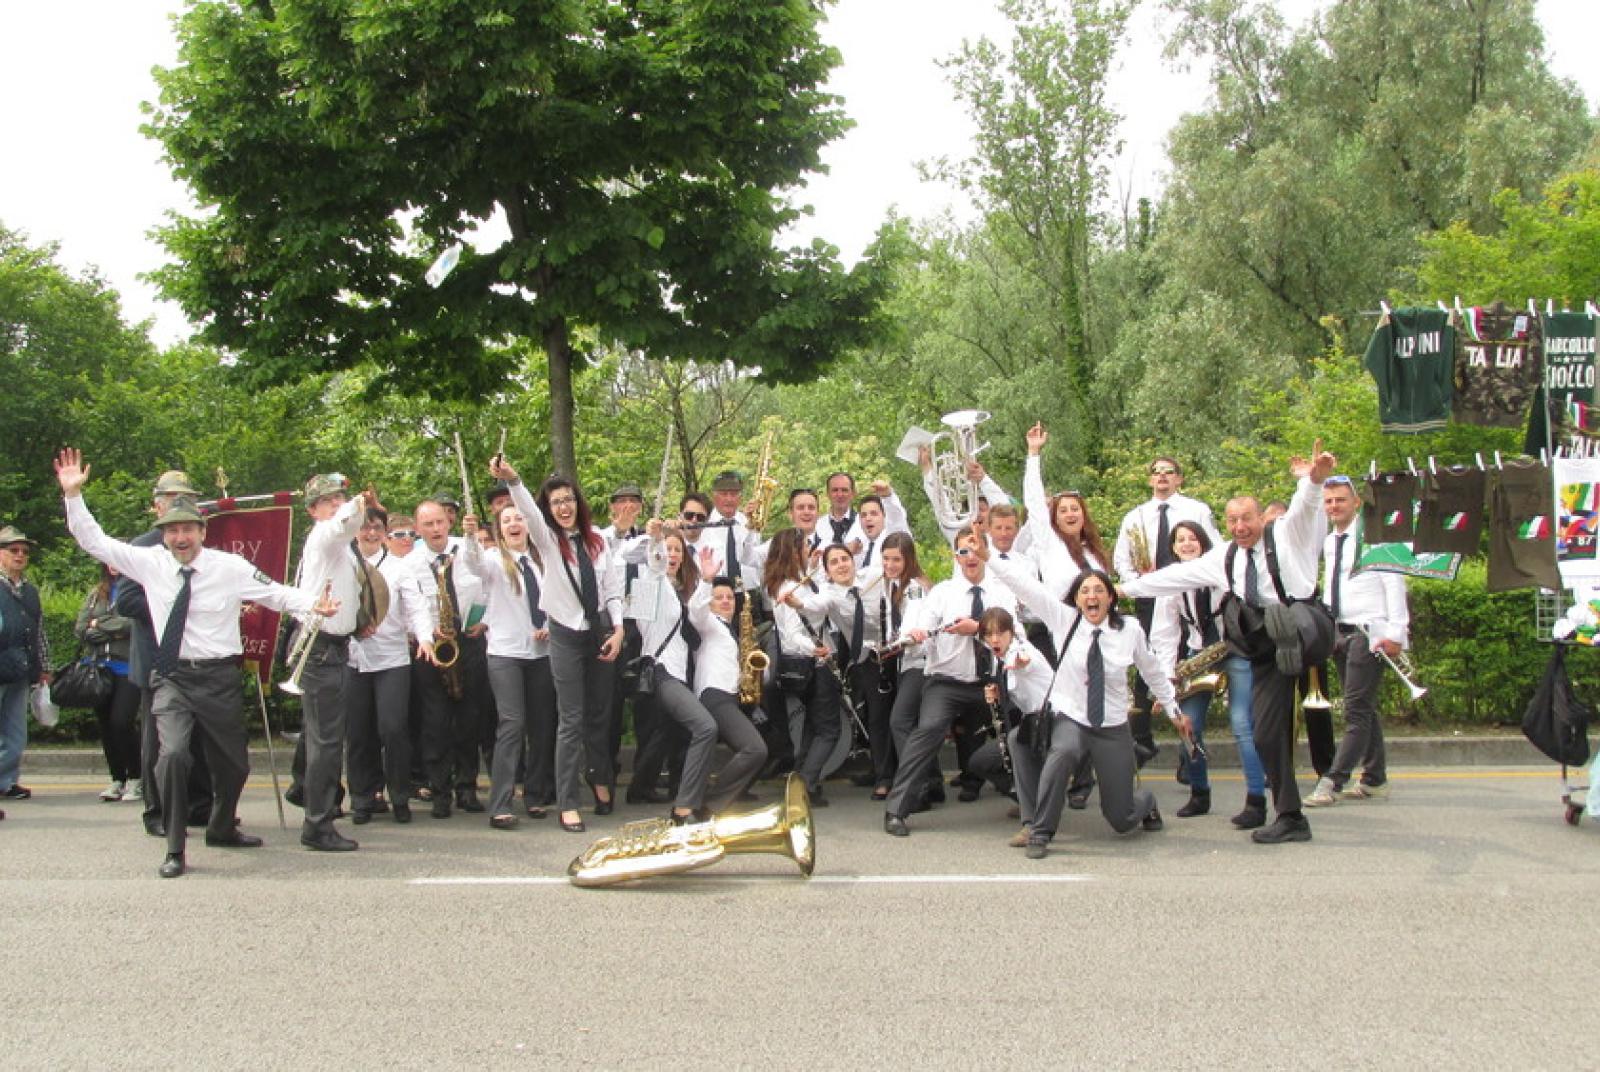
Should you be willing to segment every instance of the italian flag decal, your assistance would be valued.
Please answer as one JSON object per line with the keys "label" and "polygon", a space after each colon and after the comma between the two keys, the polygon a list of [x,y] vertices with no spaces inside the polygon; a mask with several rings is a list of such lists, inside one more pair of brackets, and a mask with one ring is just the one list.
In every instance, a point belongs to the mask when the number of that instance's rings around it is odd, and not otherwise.
{"label": "italian flag decal", "polygon": [[1543,515],[1537,515],[1522,523],[1518,531],[1519,538],[1526,540],[1539,540],[1548,539],[1552,533],[1549,518]]}
{"label": "italian flag decal", "polygon": [[1401,524],[1403,515],[1403,511],[1399,510],[1394,510],[1387,515],[1385,524],[1389,526],[1395,526]]}
{"label": "italian flag decal", "polygon": [[1468,523],[1468,515],[1464,512],[1457,512],[1447,517],[1444,521],[1443,528],[1447,531],[1465,531]]}

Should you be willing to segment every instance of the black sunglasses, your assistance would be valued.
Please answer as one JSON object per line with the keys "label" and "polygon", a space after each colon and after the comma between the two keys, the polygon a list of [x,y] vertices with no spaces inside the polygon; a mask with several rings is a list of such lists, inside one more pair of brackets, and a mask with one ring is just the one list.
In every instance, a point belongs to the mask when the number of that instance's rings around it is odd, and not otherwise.
{"label": "black sunglasses", "polygon": [[693,522],[702,522],[708,519],[708,514],[688,511],[684,511],[681,516],[683,520]]}
{"label": "black sunglasses", "polygon": [[395,530],[388,532],[388,538],[395,539],[417,539],[418,533],[413,530]]}

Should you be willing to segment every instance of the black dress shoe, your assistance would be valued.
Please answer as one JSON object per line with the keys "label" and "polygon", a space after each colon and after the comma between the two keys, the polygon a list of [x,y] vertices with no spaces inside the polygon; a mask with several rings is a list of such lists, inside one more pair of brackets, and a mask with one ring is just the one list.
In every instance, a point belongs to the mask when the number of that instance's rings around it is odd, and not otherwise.
{"label": "black dress shoe", "polygon": [[1150,811],[1141,822],[1142,829],[1148,832],[1156,832],[1161,831],[1164,827],[1164,823],[1158,808],[1152,807]]}
{"label": "black dress shoe", "polygon": [[1191,788],[1191,799],[1176,813],[1179,818],[1193,817],[1207,814],[1210,809],[1211,795],[1209,790],[1196,790]]}
{"label": "black dress shoe", "polygon": [[158,838],[164,838],[166,834],[165,826],[161,819],[156,817],[146,817],[143,821],[144,828],[147,835]]}
{"label": "black dress shoe", "polygon": [[967,786],[963,786],[958,796],[958,801],[965,803],[969,803],[977,801],[980,795],[980,790]]}
{"label": "black dress shoe", "polygon": [[379,798],[375,798],[372,802],[368,809],[372,815],[388,813],[391,809],[389,804],[386,800]]}
{"label": "black dress shoe", "polygon": [[392,811],[393,818],[396,823],[410,823],[412,820],[412,813],[408,803],[398,803],[393,806]]}
{"label": "black dress shoe", "polygon": [[568,832],[583,832],[587,829],[581,818],[574,821],[569,821],[563,818],[559,820],[562,829]]}
{"label": "black dress shoe", "polygon": [[464,811],[471,813],[482,813],[486,807],[480,802],[475,786],[456,790],[456,805]]}
{"label": "black dress shoe", "polygon": [[205,842],[210,847],[236,848],[254,848],[263,846],[263,840],[259,837],[243,833],[236,828],[225,834],[219,836],[206,833]]}
{"label": "black dress shoe", "polygon": [[186,869],[185,857],[183,853],[168,853],[157,871],[161,878],[174,878],[183,875]]}
{"label": "black dress shoe", "polygon": [[886,814],[884,820],[884,829],[886,833],[898,837],[907,837],[911,833],[904,818],[891,814]]}
{"label": "black dress shoe", "polygon": [[1264,800],[1247,798],[1246,806],[1229,821],[1240,830],[1255,830],[1265,825],[1266,821],[1265,804]]}
{"label": "black dress shoe", "polygon": [[439,793],[434,797],[431,807],[431,815],[437,819],[445,819],[450,818],[452,811],[449,796],[445,793]]}
{"label": "black dress shoe", "polygon": [[490,824],[494,829],[503,830],[513,830],[517,827],[518,823],[517,817],[513,815],[498,815],[490,818]]}
{"label": "black dress shoe", "polygon": [[372,811],[366,809],[358,808],[353,811],[351,818],[354,825],[365,825],[370,823],[373,815]]}
{"label": "black dress shoe", "polygon": [[305,799],[303,786],[299,784],[294,784],[284,794],[284,801],[294,806],[303,808]]}
{"label": "black dress shoe", "polygon": [[15,800],[23,800],[30,799],[32,795],[31,789],[23,786],[19,783],[15,783],[8,789],[0,793],[0,798]]}
{"label": "black dress shoe", "polygon": [[829,807],[831,802],[824,794],[820,784],[817,788],[809,793],[809,804],[811,808]]}
{"label": "black dress shoe", "polygon": [[545,806],[537,805],[531,805],[524,808],[528,817],[541,819],[546,817],[548,810]]}
{"label": "black dress shoe", "polygon": [[1251,836],[1254,843],[1273,844],[1295,841],[1311,841],[1311,830],[1308,822],[1303,815],[1280,815],[1271,825],[1254,831]]}
{"label": "black dress shoe", "polygon": [[598,816],[610,815],[614,809],[616,796],[614,788],[609,788],[607,799],[601,800],[597,789],[593,791],[595,800],[594,813]]}
{"label": "black dress shoe", "polygon": [[317,851],[334,852],[342,852],[355,851],[358,847],[357,841],[347,838],[333,829],[316,834],[301,834],[301,844],[306,847]]}
{"label": "black dress shoe", "polygon": [[936,781],[930,784],[930,787],[926,793],[925,798],[930,805],[940,804],[944,804],[947,798],[944,785]]}
{"label": "black dress shoe", "polygon": [[1073,810],[1083,810],[1087,808],[1088,793],[1072,793],[1068,795],[1067,804]]}

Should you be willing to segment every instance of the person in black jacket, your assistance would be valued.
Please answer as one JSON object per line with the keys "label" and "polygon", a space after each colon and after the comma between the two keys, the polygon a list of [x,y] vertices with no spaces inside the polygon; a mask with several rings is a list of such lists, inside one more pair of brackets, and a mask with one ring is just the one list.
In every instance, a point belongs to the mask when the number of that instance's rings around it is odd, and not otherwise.
{"label": "person in black jacket", "polygon": [[42,623],[42,612],[38,589],[24,577],[31,552],[37,545],[16,528],[9,525],[0,530],[0,799],[22,800],[31,797],[31,791],[19,783],[21,756],[26,746],[28,697],[33,686],[49,683],[49,655]]}

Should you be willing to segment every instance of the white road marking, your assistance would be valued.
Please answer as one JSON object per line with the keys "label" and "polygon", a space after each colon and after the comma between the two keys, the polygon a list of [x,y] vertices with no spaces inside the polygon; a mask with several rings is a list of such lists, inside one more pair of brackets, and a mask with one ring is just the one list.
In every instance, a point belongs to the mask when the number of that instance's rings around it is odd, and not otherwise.
{"label": "white road marking", "polygon": [[[815,876],[808,880],[811,884],[834,885],[959,885],[982,884],[1055,884],[1093,882],[1095,876],[1074,874],[1015,874],[914,874],[892,875],[827,875]],[[496,886],[505,885],[540,886],[569,885],[568,878],[552,876],[458,876],[409,879],[407,884],[417,886]],[[728,875],[716,878],[717,883],[770,883],[785,876]]]}

